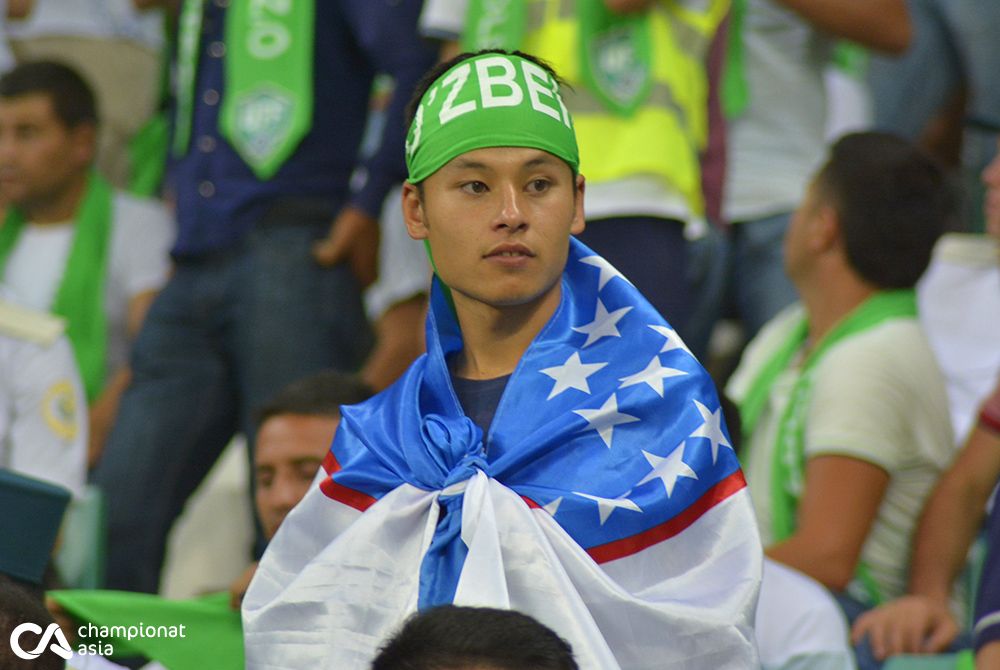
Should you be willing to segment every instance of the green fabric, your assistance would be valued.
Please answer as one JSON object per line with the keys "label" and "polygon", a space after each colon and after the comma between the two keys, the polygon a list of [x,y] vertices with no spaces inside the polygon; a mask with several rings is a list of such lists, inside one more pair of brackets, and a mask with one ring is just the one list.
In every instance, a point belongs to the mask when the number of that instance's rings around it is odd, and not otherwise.
{"label": "green fabric", "polygon": [[726,55],[723,71],[720,93],[723,112],[727,119],[734,119],[741,115],[749,105],[750,95],[749,87],[746,76],[744,57],[744,25],[747,6],[747,0],[732,0]]}
{"label": "green fabric", "polygon": [[[67,319],[67,335],[71,343],[89,401],[94,400],[103,388],[106,378],[107,325],[104,308],[104,298],[112,213],[112,190],[109,184],[94,171],[88,177],[87,187],[76,216],[74,236],[66,267],[50,311]],[[0,278],[4,275],[9,257],[15,247],[26,224],[24,216],[17,208],[10,207],[0,233]]]}
{"label": "green fabric", "polygon": [[406,158],[410,183],[419,183],[457,156],[476,149],[491,147],[529,147],[544,150],[566,161],[576,173],[579,165],[579,154],[571,118],[560,96],[558,82],[541,67],[519,56],[491,53],[464,60],[451,68],[430,86],[418,106],[406,140]]}
{"label": "green fabric", "polygon": [[[633,115],[647,98],[652,88],[652,34],[648,12],[618,14],[608,9],[604,0],[575,0],[575,8],[579,29],[579,63],[582,82],[611,112],[625,116]],[[521,47],[525,31],[527,0],[470,0],[462,46],[470,52],[485,48],[517,49]]]}
{"label": "green fabric", "polygon": [[[113,647],[115,657],[142,656],[157,661],[171,670],[242,670],[244,663],[243,643],[240,614],[229,607],[229,593],[218,593],[190,600],[170,601],[155,595],[114,591],[53,591],[48,594],[76,619],[99,626],[155,626],[177,627],[184,625],[184,637],[110,637],[103,640]],[[96,642],[95,638],[81,636],[76,644]]]}
{"label": "green fabric", "polygon": [[523,42],[526,20],[526,0],[469,0],[462,40],[462,48],[466,51],[476,51],[487,48],[518,49]]}
{"label": "green fabric", "polygon": [[[270,179],[293,153],[312,125],[313,93],[314,21],[315,9],[314,0],[296,0],[295,2],[273,3],[232,2],[226,12],[224,34],[226,47],[225,66],[226,90],[219,116],[219,130],[260,180]],[[178,57],[178,87],[177,120],[173,150],[175,155],[183,155],[187,150],[190,140],[204,0],[186,0],[181,12]]]}
{"label": "green fabric", "polygon": [[131,193],[145,197],[154,197],[158,195],[166,169],[166,161],[169,144],[169,123],[166,113],[160,112],[150,119],[129,142],[128,149],[130,156],[131,170],[128,189]]}
{"label": "green fabric", "polygon": [[[796,511],[801,493],[805,467],[805,433],[810,403],[814,370],[829,350],[842,341],[892,319],[917,317],[916,298],[913,290],[896,290],[876,293],[848,314],[813,347],[802,364],[800,373],[792,389],[789,401],[779,421],[771,477],[771,498],[774,541],[783,541],[794,533]],[[776,379],[791,363],[806,341],[808,333],[808,324],[804,315],[782,345],[762,367],[740,407],[745,442],[753,434]],[[856,575],[872,603],[882,600],[877,587],[863,563]]]}
{"label": "green fabric", "polygon": [[838,41],[834,48],[832,61],[835,67],[846,74],[857,79],[862,79],[866,72],[869,60],[869,53],[867,49],[855,43],[846,41]]}
{"label": "green fabric", "polygon": [[582,81],[603,103],[608,110],[623,116],[633,115],[647,98],[652,88],[652,46],[651,27],[648,12],[629,13],[624,15],[616,14],[606,7],[604,0],[576,0],[580,27],[579,42]]}
{"label": "green fabric", "polygon": [[901,655],[890,657],[883,666],[883,670],[975,670],[974,654],[970,649],[958,653],[929,655]]}
{"label": "green fabric", "polygon": [[175,158],[185,155],[190,143],[196,76],[199,59],[199,46],[203,14],[204,0],[184,0],[181,8],[178,25],[177,68],[177,79],[174,130],[172,153]]}

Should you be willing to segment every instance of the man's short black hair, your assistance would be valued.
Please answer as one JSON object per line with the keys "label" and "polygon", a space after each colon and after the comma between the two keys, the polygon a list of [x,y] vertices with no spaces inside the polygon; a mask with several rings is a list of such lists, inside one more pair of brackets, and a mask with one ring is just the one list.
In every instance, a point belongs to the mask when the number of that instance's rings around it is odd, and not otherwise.
{"label": "man's short black hair", "polygon": [[68,128],[75,128],[82,124],[98,125],[98,118],[96,100],[92,89],[80,74],[72,68],[62,63],[53,61],[36,61],[22,63],[0,77],[0,98],[13,98],[34,94],[47,95],[51,101],[55,116]]}
{"label": "man's short black hair", "polygon": [[932,158],[908,140],[883,132],[865,132],[846,135],[833,145],[828,161],[819,172],[816,183],[821,199],[832,206],[837,213],[849,264],[863,279],[881,289],[897,289],[912,288],[928,266],[935,243],[945,230],[954,223],[958,207],[956,192],[944,169]]}
{"label": "man's short black hair", "polygon": [[269,419],[277,415],[292,414],[340,418],[340,405],[349,405],[362,402],[373,395],[373,390],[356,375],[333,370],[328,370],[300,379],[284,387],[255,413],[255,424],[258,429]]}
{"label": "man's short black hair", "polygon": [[[32,591],[16,580],[0,572],[0,667],[4,670],[62,670],[65,666],[65,661],[48,648],[34,660],[23,659],[15,655],[10,644],[12,634],[15,628],[23,623],[34,623],[44,631],[55,621],[43,604],[41,591]],[[25,634],[22,639],[22,647],[26,650],[32,650],[39,640],[37,636]]]}
{"label": "man's short black hair", "polygon": [[485,608],[445,606],[424,611],[410,618],[404,626],[380,651],[370,670],[463,670],[473,667],[494,670],[578,670],[570,646],[551,630],[527,615],[514,611]]}

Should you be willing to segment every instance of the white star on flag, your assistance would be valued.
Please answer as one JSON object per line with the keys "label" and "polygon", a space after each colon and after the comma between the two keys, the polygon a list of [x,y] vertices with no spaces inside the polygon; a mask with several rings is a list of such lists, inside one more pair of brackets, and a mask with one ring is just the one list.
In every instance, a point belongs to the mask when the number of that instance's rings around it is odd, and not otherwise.
{"label": "white star on flag", "polygon": [[600,519],[600,524],[603,526],[613,511],[618,508],[622,508],[642,513],[642,509],[634,502],[626,497],[614,498],[606,498],[578,492],[573,492],[577,495],[597,502]]}
{"label": "white star on flag", "polygon": [[543,506],[542,509],[549,513],[553,517],[555,516],[563,500],[562,495],[549,503]]}
{"label": "white star on flag", "polygon": [[636,417],[618,412],[617,396],[613,393],[599,409],[581,409],[572,411],[587,421],[589,425],[583,432],[593,429],[597,431],[609,450],[612,445],[613,430],[615,426],[641,420]]}
{"label": "white star on flag", "polygon": [[681,442],[679,446],[664,458],[643,450],[642,452],[653,470],[635,486],[638,486],[657,479],[661,481],[666,491],[668,498],[671,497],[678,478],[683,477],[694,479],[698,479],[696,472],[682,460],[685,442]]}
{"label": "white star on flag", "polygon": [[712,453],[713,465],[716,461],[720,445],[732,449],[732,445],[728,441],[722,428],[721,406],[713,413],[707,407],[697,400],[693,400],[704,422],[699,428],[689,435],[689,437],[702,437],[710,440]]}
{"label": "white star on flag", "polygon": [[686,375],[687,373],[681,370],[667,367],[663,367],[660,363],[659,356],[654,356],[646,368],[639,372],[632,375],[620,378],[621,384],[620,388],[624,388],[635,385],[645,383],[662,398],[664,394],[664,390],[663,379],[672,377]]}
{"label": "white star on flag", "polygon": [[600,272],[598,290],[603,289],[606,284],[612,279],[616,277],[620,278],[630,284],[633,284],[604,258],[596,255],[581,258],[579,262],[599,268]]}
{"label": "white star on flag", "polygon": [[556,380],[546,400],[550,400],[564,391],[573,388],[591,394],[587,378],[606,366],[608,363],[598,363],[586,364],[582,363],[578,352],[574,352],[563,365],[540,370],[540,372]]}
{"label": "white star on flag", "polygon": [[585,348],[604,337],[622,337],[616,325],[634,307],[630,306],[623,307],[609,313],[602,302],[598,298],[594,321],[579,327],[573,327],[574,331],[586,334],[587,338],[582,348]]}
{"label": "white star on flag", "polygon": [[647,326],[667,339],[659,353],[665,353],[674,350],[681,349],[693,357],[692,353],[674,329],[666,326],[656,325],[652,325]]}

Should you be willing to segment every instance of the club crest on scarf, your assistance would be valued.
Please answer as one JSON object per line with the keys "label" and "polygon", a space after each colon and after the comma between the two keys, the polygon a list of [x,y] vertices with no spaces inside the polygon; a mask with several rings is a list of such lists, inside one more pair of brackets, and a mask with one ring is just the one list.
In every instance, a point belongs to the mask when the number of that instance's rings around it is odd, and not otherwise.
{"label": "club crest on scarf", "polygon": [[444,563],[461,561],[462,547],[443,550],[441,544],[462,542],[451,514],[461,514],[461,485],[479,469],[521,496],[529,506],[546,510],[598,563],[625,557],[680,533],[709,509],[746,486],[728,437],[712,381],[675,332],[616,269],[574,238],[562,284],[562,304],[523,356],[506,387],[484,446],[480,430],[465,416],[451,386],[446,357],[463,346],[458,325],[439,285],[435,284],[427,330],[428,352],[392,387],[364,404],[344,408],[342,423],[325,465],[329,476],[320,485],[326,495],[362,511],[404,482],[426,490],[441,490],[444,511],[421,574],[436,547]]}

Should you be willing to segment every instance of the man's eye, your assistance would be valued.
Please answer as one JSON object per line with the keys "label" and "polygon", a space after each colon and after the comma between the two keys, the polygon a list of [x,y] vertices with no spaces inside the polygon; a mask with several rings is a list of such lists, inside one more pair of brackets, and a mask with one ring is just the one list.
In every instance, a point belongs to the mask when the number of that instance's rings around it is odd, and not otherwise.
{"label": "man's eye", "polygon": [[535,179],[530,182],[528,187],[530,191],[538,193],[543,192],[547,190],[551,187],[551,182],[545,179]]}
{"label": "man's eye", "polygon": [[469,193],[476,194],[480,194],[484,193],[488,190],[486,185],[480,181],[471,181],[473,182],[468,182],[462,185],[463,190]]}

